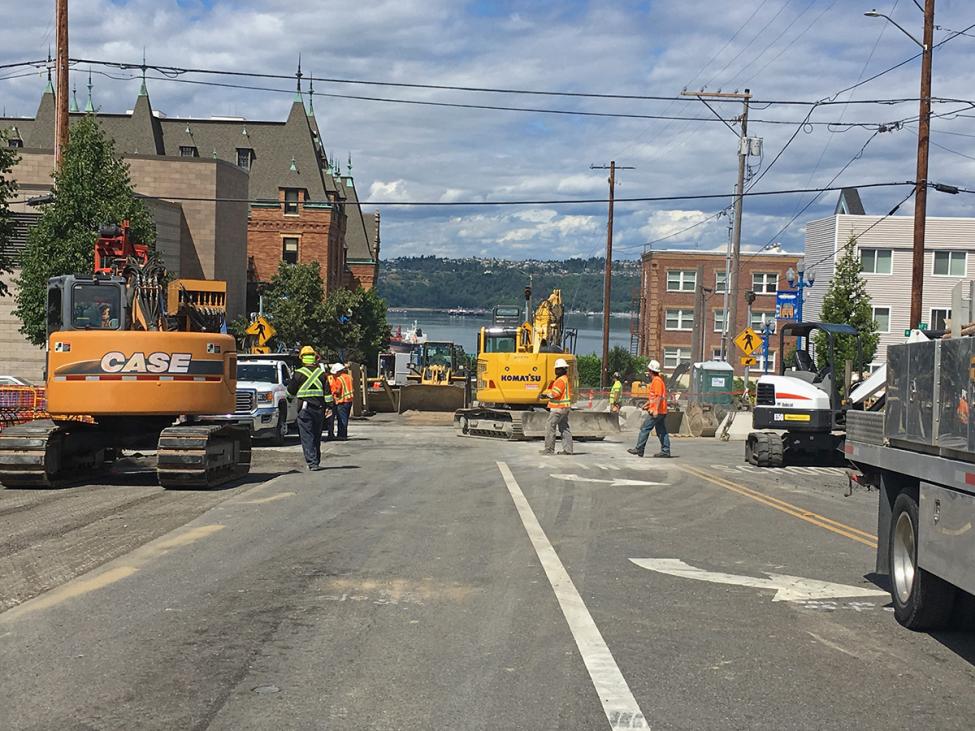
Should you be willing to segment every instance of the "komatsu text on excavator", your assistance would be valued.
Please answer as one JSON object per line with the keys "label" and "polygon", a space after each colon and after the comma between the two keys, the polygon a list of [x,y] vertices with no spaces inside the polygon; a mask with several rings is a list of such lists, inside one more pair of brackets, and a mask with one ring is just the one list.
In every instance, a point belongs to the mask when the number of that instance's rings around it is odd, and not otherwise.
{"label": "komatsu text on excavator", "polygon": [[220,332],[226,316],[226,284],[222,281],[170,279],[163,265],[146,246],[130,241],[128,223],[103,227],[95,244],[93,275],[64,275],[49,280],[47,302],[47,403],[51,419],[6,428],[0,434],[0,482],[7,487],[49,487],[85,480],[124,449],[158,450],[158,481],[165,488],[210,487],[247,474],[250,463],[250,435],[237,425],[209,424],[196,417],[234,411],[236,382],[236,345],[233,337]]}

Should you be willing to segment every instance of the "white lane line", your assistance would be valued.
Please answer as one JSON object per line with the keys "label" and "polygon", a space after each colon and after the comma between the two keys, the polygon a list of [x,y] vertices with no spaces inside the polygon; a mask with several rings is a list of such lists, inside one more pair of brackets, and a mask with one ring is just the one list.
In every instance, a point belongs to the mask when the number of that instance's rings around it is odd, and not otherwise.
{"label": "white lane line", "polygon": [[507,464],[499,460],[497,464],[535,551],[550,583],[600,699],[603,709],[612,729],[647,729],[649,726],[615,660],[585,604],[541,526]]}

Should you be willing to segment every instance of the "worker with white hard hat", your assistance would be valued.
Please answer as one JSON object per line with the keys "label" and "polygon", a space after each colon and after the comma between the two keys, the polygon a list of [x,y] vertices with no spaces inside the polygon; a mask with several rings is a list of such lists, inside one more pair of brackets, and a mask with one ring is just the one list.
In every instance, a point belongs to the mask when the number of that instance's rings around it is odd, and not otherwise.
{"label": "worker with white hard hat", "polygon": [[337,428],[337,439],[341,441],[348,441],[348,426],[354,399],[354,391],[352,375],[348,371],[345,364],[341,362],[331,364],[330,371],[332,378],[332,391],[336,404]]}
{"label": "worker with white hard hat", "polygon": [[556,429],[561,433],[562,447],[560,454],[573,455],[573,443],[569,423],[569,414],[572,401],[571,382],[568,375],[569,369],[569,363],[563,358],[557,358],[554,365],[556,377],[548,388],[541,392],[541,396],[548,399],[549,416],[546,422],[545,435],[545,445],[541,453],[545,455],[555,454]]}
{"label": "worker with white hard hat", "polygon": [[671,458],[670,441],[666,426],[667,400],[666,384],[661,376],[661,370],[660,363],[656,360],[651,360],[648,365],[647,370],[650,380],[647,403],[643,407],[647,414],[641,427],[637,442],[635,447],[627,450],[631,454],[642,457],[651,431],[655,431],[661,446],[660,452],[653,456],[657,458]]}

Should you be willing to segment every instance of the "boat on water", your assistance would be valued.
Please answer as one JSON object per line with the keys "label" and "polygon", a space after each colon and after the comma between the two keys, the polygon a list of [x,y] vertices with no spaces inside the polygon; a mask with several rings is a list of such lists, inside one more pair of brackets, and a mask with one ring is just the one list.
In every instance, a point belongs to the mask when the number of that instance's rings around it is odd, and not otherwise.
{"label": "boat on water", "polygon": [[414,321],[412,327],[404,332],[402,326],[398,326],[395,333],[390,337],[389,350],[393,352],[409,353],[417,346],[427,342],[427,336],[418,325],[417,321]]}

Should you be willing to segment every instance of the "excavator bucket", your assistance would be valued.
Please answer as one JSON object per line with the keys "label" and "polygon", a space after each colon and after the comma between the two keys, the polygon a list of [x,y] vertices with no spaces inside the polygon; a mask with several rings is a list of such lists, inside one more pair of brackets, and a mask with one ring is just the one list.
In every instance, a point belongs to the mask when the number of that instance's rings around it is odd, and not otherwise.
{"label": "excavator bucket", "polygon": [[[621,433],[619,414],[610,412],[577,410],[571,410],[569,417],[569,423],[573,439],[580,439],[599,440],[611,435]],[[524,414],[522,418],[524,438],[544,437],[548,413],[540,410],[533,410]]]}
{"label": "excavator bucket", "polygon": [[412,383],[401,387],[399,395],[399,413],[410,411],[445,412],[454,412],[465,407],[465,388],[451,385],[435,385]]}

